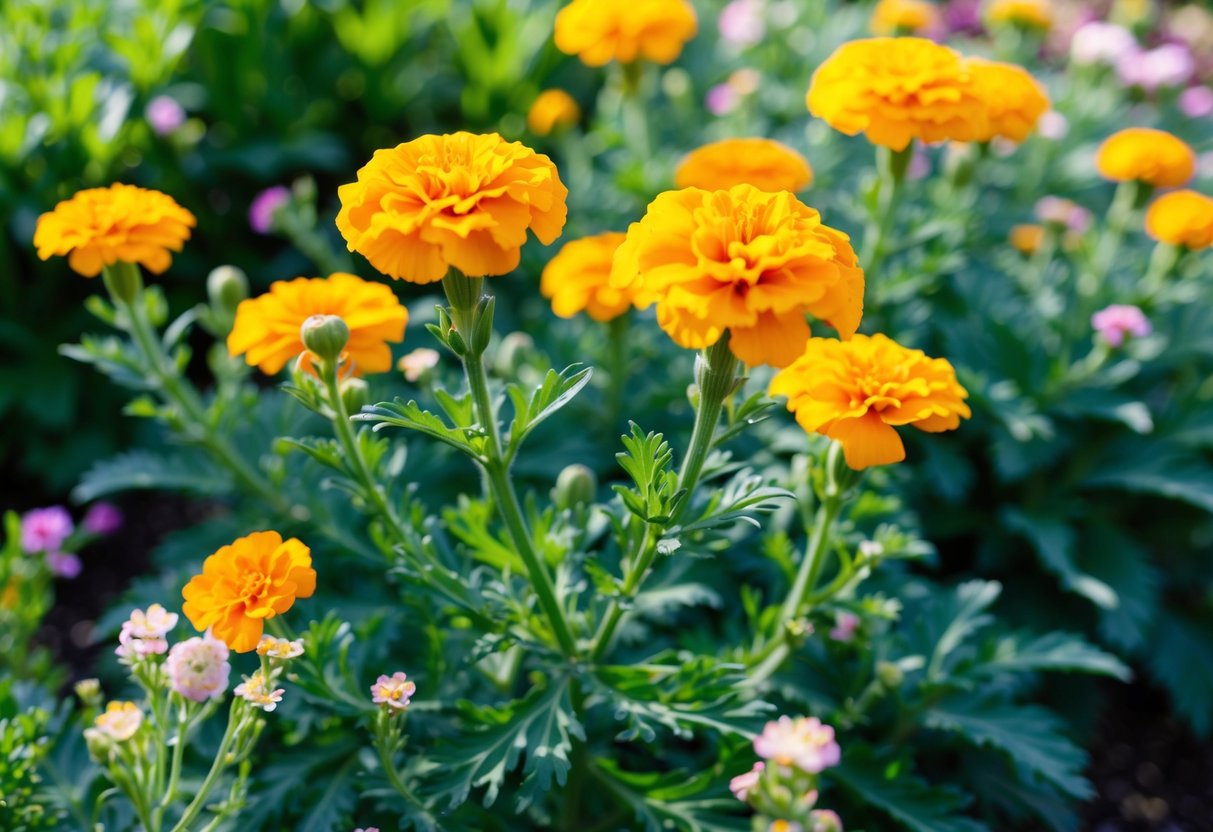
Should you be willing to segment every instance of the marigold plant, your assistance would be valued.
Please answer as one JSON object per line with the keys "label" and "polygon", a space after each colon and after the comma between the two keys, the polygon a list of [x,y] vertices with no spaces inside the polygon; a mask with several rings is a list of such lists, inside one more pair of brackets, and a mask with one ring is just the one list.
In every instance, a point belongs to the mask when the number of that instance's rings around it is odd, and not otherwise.
{"label": "marigold plant", "polygon": [[562,89],[548,89],[538,95],[528,111],[527,123],[530,130],[537,135],[545,136],[560,128],[576,124],[581,114],[580,108],[574,98]]}
{"label": "marigold plant", "polygon": [[337,189],[342,206],[336,223],[350,250],[359,252],[384,274],[419,284],[440,280],[453,267],[472,277],[506,274],[517,267],[528,228],[546,245],[560,236],[567,216],[567,191],[550,159],[517,142],[508,142],[496,134],[482,135],[460,132],[446,135],[429,135],[377,152],[357,173],[357,181]]}
{"label": "marigold plant", "polygon": [[612,61],[627,64],[641,59],[667,65],[677,59],[685,44],[696,35],[697,19],[693,8],[687,0],[648,0],[638,3],[631,0],[573,0],[556,15],[554,36],[556,47],[566,54],[576,56],[588,66],[602,66]]}
{"label": "marigold plant", "polygon": [[621,232],[607,232],[567,242],[543,270],[540,285],[540,292],[551,301],[553,312],[560,317],[569,318],[583,311],[596,321],[606,322],[626,312],[632,305],[631,291],[609,285],[614,254],[627,235]]}
{"label": "marigold plant", "polygon": [[1192,250],[1203,249],[1213,245],[1213,198],[1192,190],[1185,189],[1168,193],[1155,200],[1147,210],[1145,218],[1145,229],[1152,238],[1160,242],[1185,247]]}
{"label": "marigold plant", "polygon": [[34,244],[41,259],[66,255],[71,269],[86,277],[96,277],[105,267],[120,263],[138,264],[158,275],[170,266],[173,252],[180,252],[196,223],[194,215],[161,192],[119,183],[106,188],[95,188],[80,191],[39,218],[34,235]]}
{"label": "marigold plant", "polygon": [[992,24],[1011,24],[1033,29],[1048,30],[1053,24],[1053,12],[1048,0],[991,0],[986,10],[986,19]]}
{"label": "marigold plant", "polygon": [[884,36],[910,34],[920,34],[940,26],[940,16],[935,4],[926,0],[880,0],[873,9],[869,23],[869,27],[873,34]]}
{"label": "marigold plant", "polygon": [[198,632],[208,630],[235,652],[243,653],[255,650],[263,634],[265,621],[289,610],[297,598],[310,598],[315,590],[316,580],[309,548],[295,538],[284,540],[277,531],[261,531],[240,538],[218,550],[205,560],[202,573],[191,578],[183,591],[183,612]]}
{"label": "marigold plant", "polygon": [[841,443],[847,464],[855,470],[904,460],[905,446],[894,427],[909,425],[930,433],[958,428],[960,419],[971,417],[966,391],[958,382],[952,365],[945,359],[932,359],[919,350],[905,348],[881,333],[871,336],[857,335],[847,342],[823,338],[810,338],[802,355],[772,379],[769,394],[786,396],[788,408],[807,432],[822,434]]}
{"label": "marigold plant", "polygon": [[268,375],[275,375],[293,359],[306,353],[300,334],[301,325],[310,317],[318,315],[336,315],[344,321],[350,332],[345,354],[354,373],[378,373],[390,370],[393,362],[389,343],[402,341],[407,321],[407,311],[388,286],[363,280],[351,274],[337,273],[325,278],[300,278],[272,283],[268,293],[239,303],[233,328],[227,338],[228,351],[233,356],[243,355],[250,366],[255,366]]}
{"label": "marigold plant", "polygon": [[701,146],[687,155],[675,170],[675,183],[678,188],[696,187],[706,190],[726,190],[738,184],[749,184],[763,191],[799,191],[811,185],[813,174],[810,165],[801,154],[780,142],[763,138],[736,138],[722,140]]}
{"label": "marigold plant", "polygon": [[1172,134],[1158,129],[1134,127],[1122,130],[1112,135],[1103,142],[1096,155],[1096,166],[1101,176],[1114,181],[1139,181],[1157,187],[1178,187],[1188,182],[1195,173],[1196,157],[1190,146]]}
{"label": "marigold plant", "polygon": [[806,312],[828,323],[847,339],[854,333],[862,317],[864,275],[847,235],[822,223],[819,213],[786,192],[770,194],[746,184],[712,192],[694,188],[662,193],[650,205],[644,219],[628,228],[627,239],[617,252],[611,278],[612,285],[637,292],[643,304],[656,300],[658,323],[680,346],[698,349],[713,345],[728,331],[731,352],[748,365],[785,366],[798,356],[809,333]]}
{"label": "marigold plant", "polygon": [[1050,108],[1050,100],[1044,87],[1024,68],[1013,64],[985,60],[978,58],[967,58],[967,65],[974,79],[986,109],[986,125],[975,137],[980,141],[987,141],[997,136],[1021,143],[1033,132],[1040,118]]}

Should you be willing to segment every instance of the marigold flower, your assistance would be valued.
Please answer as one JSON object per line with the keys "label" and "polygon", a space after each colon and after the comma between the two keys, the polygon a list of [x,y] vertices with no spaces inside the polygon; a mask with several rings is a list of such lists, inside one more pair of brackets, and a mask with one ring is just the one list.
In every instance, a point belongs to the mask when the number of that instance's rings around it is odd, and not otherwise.
{"label": "marigold flower", "polygon": [[612,60],[627,64],[642,59],[661,64],[670,64],[679,56],[685,43],[693,38],[697,30],[697,19],[693,8],[687,0],[646,0],[638,3],[631,0],[574,0],[558,12],[555,21],[554,38],[556,47],[563,53],[576,56],[587,66],[604,66]]}
{"label": "marigold flower", "polygon": [[807,717],[791,718],[785,715],[774,721],[766,723],[762,732],[753,742],[755,752],[764,759],[782,766],[793,767],[811,774],[816,774],[840,762],[840,747],[836,742],[833,728],[820,722],[817,718]]}
{"label": "marigold flower", "polygon": [[674,174],[677,188],[697,187],[706,190],[726,190],[736,185],[748,184],[767,192],[787,191],[798,192],[812,183],[813,175],[811,168],[802,155],[784,144],[766,138],[741,138],[723,140],[705,145],[691,152],[682,161]]}
{"label": "marigold flower", "polygon": [[302,639],[293,640],[276,638],[268,635],[263,635],[257,646],[256,651],[258,655],[284,660],[298,657],[304,654],[304,647]]}
{"label": "marigold flower", "polygon": [[545,136],[560,128],[576,124],[581,114],[580,108],[573,96],[561,89],[549,89],[540,93],[530,107],[527,117],[528,128],[535,134]]}
{"label": "marigold flower", "polygon": [[56,255],[67,255],[70,267],[82,276],[95,277],[103,268],[120,262],[138,264],[159,275],[171,265],[171,252],[180,252],[196,223],[195,217],[164,193],[124,184],[114,184],[109,187],[83,190],[39,218],[35,231],[34,242],[39,257],[44,260]]}
{"label": "marigold flower", "polygon": [[1033,29],[1048,30],[1054,20],[1048,0],[991,0],[986,12],[987,20],[992,24],[1011,24]]}
{"label": "marigold flower", "polygon": [[729,330],[731,351],[747,365],[785,366],[799,356],[809,335],[806,312],[828,323],[847,339],[857,330],[862,314],[864,277],[847,235],[822,223],[819,213],[786,192],[767,193],[745,184],[713,192],[692,188],[662,193],[651,203],[644,218],[631,226],[612,266],[611,285],[632,290],[643,307],[656,300],[658,322],[679,346],[700,349],[715,343]]}
{"label": "marigold flower", "polygon": [[408,680],[405,673],[397,671],[392,676],[380,675],[375,684],[370,687],[373,703],[384,706],[388,710],[402,711],[410,704],[411,696],[416,692],[416,686],[414,682]]}
{"label": "marigold flower", "polygon": [[259,367],[266,375],[275,375],[291,360],[306,352],[300,333],[301,326],[310,316],[333,315],[342,318],[351,333],[344,353],[355,374],[385,372],[392,368],[390,343],[402,341],[407,321],[407,312],[388,285],[366,281],[352,274],[336,273],[326,278],[301,278],[273,283],[267,293],[238,304],[233,328],[227,338],[228,351],[233,356],[244,355],[248,365]]}
{"label": "marigold flower", "polygon": [[74,531],[74,526],[70,513],[62,505],[29,510],[21,518],[20,531],[21,549],[28,554],[57,551]]}
{"label": "marigold flower", "polygon": [[632,306],[632,297],[629,291],[609,285],[614,254],[627,236],[620,232],[607,232],[567,242],[543,270],[540,285],[541,294],[550,300],[555,314],[563,318],[570,318],[584,310],[594,321],[605,322],[624,314]]}
{"label": "marigold flower", "polygon": [[297,598],[308,598],[314,593],[316,580],[308,547],[295,538],[285,540],[275,531],[261,531],[242,537],[220,549],[206,559],[202,573],[193,577],[183,590],[183,612],[198,632],[208,629],[238,654],[256,649],[263,632],[264,621],[289,610]]}
{"label": "marigold flower", "polygon": [[749,794],[758,784],[762,773],[765,769],[765,763],[761,761],[755,763],[751,770],[731,778],[729,786],[730,790],[738,800],[745,802]]}
{"label": "marigold flower", "polygon": [[1009,234],[1009,243],[1018,251],[1026,255],[1032,255],[1038,250],[1044,237],[1044,227],[1036,224],[1020,224],[1012,227]]}
{"label": "marigold flower", "polygon": [[1096,332],[1112,347],[1121,347],[1128,336],[1139,338],[1148,336],[1152,331],[1151,323],[1140,308],[1131,305],[1113,304],[1097,312],[1092,316],[1091,323]]}
{"label": "marigold flower", "polygon": [[497,134],[480,135],[463,132],[445,135],[427,135],[389,149],[379,149],[357,175],[357,181],[338,188],[342,206],[336,221],[349,249],[361,253],[383,274],[421,284],[441,280],[452,266],[472,277],[506,274],[517,267],[528,227],[544,245],[558,238],[567,217],[567,191],[550,159],[517,142],[507,142]]}
{"label": "marigold flower", "polygon": [[925,142],[976,140],[987,128],[985,99],[980,95],[967,63],[952,49],[919,37],[858,39],[841,45],[814,73],[806,100],[810,112],[847,136],[863,132],[871,143],[902,151],[915,138]]}
{"label": "marigold flower", "polygon": [[267,712],[273,712],[282,700],[284,689],[278,688],[273,688],[273,679],[268,679],[259,668],[250,676],[245,677],[245,681],[234,689],[233,694],[243,699],[251,705]]}
{"label": "marigold flower", "polygon": [[227,688],[230,674],[229,649],[224,643],[207,634],[202,637],[194,637],[173,645],[165,662],[165,669],[171,689],[182,696],[195,702],[203,702],[209,698],[220,698]]}
{"label": "marigold flower", "polygon": [[1159,242],[1183,246],[1192,250],[1204,249],[1213,244],[1213,198],[1192,190],[1185,189],[1168,193],[1155,200],[1146,211],[1145,225],[1148,235]]}
{"label": "marigold flower", "polygon": [[1196,171],[1196,157],[1191,147],[1170,133],[1156,129],[1135,127],[1119,131],[1104,141],[1097,152],[1096,166],[1101,176],[1114,181],[1138,180],[1160,188],[1178,187],[1188,182]]}
{"label": "marigold flower", "polygon": [[987,124],[975,139],[979,141],[989,141],[997,136],[1021,143],[1031,134],[1040,118],[1050,107],[1050,100],[1043,86],[1024,68],[1016,65],[968,57],[967,64],[986,107]]}
{"label": "marigold flower", "polygon": [[904,460],[905,448],[894,426],[909,425],[933,433],[957,428],[961,419],[972,415],[964,400],[968,394],[957,381],[953,367],[946,359],[931,359],[919,350],[907,349],[883,335],[858,335],[846,342],[814,337],[806,345],[803,355],[773,378],[768,394],[788,396],[788,406],[806,432],[822,434],[841,443],[846,462],[854,470]]}
{"label": "marigold flower", "polygon": [[881,36],[905,34],[919,34],[938,27],[940,23],[940,16],[935,4],[926,0],[879,0],[873,10],[869,23],[872,33]]}
{"label": "marigold flower", "polygon": [[131,738],[139,729],[143,721],[143,714],[135,703],[127,701],[111,701],[104,712],[98,715],[94,721],[94,728],[103,735],[117,742],[122,742]]}

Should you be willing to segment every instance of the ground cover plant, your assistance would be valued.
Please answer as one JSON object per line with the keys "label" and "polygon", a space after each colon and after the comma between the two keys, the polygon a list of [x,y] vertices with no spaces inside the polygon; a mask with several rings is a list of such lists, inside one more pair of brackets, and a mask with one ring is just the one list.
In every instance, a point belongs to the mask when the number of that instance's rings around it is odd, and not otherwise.
{"label": "ground cover plant", "polygon": [[[1213,529],[1213,337],[1208,56],[1213,20],[1204,10],[1125,3],[1090,8],[1041,0],[691,3],[681,0],[536,2],[59,4],[8,6],[3,94],[15,113],[2,137],[7,256],[15,276],[5,293],[5,445],[18,481],[71,490],[72,507],[10,495],[0,550],[0,827],[18,829],[441,829],[1074,830],[1096,792],[1086,774],[1103,699],[1117,684],[1157,685],[1194,736],[1213,731],[1213,612],[1206,566]],[[143,525],[163,493],[184,494],[191,509],[85,631],[94,655],[68,667],[45,639],[57,598],[120,567],[94,554]],[[1200,828],[1207,807],[1140,799],[1124,817]]]}

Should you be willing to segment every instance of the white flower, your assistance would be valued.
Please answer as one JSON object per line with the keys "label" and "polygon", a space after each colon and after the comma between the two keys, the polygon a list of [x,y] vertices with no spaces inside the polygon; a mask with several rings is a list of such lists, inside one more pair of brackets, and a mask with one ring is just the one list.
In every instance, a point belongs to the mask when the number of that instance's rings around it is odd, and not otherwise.
{"label": "white flower", "polygon": [[257,646],[256,651],[260,655],[280,659],[291,659],[302,655],[304,651],[302,639],[293,640],[279,639],[265,634]]}
{"label": "white flower", "polygon": [[261,670],[257,670],[251,677],[245,677],[245,681],[234,689],[234,694],[244,699],[252,705],[261,709],[266,712],[272,712],[282,700],[283,689],[272,689],[272,680],[267,680]]}
{"label": "white flower", "polygon": [[111,701],[107,706],[106,711],[100,714],[95,718],[93,730],[110,739],[119,742],[127,741],[137,732],[143,722],[143,714],[133,702],[125,701]]}

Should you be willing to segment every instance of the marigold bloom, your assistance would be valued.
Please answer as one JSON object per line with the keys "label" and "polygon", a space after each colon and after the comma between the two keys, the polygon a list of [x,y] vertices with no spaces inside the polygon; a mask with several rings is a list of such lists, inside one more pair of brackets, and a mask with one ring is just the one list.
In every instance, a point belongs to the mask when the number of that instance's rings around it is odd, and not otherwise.
{"label": "marigold bloom", "polygon": [[414,682],[408,680],[405,673],[398,671],[391,676],[380,675],[375,684],[371,686],[372,700],[375,704],[382,705],[389,710],[403,711],[410,704],[411,696],[416,692],[416,686]]}
{"label": "marigold bloom", "polygon": [[198,632],[210,628],[213,634],[238,653],[248,652],[256,648],[262,636],[264,621],[289,610],[297,598],[308,598],[314,593],[316,580],[308,547],[295,538],[284,540],[276,531],[262,531],[242,537],[220,549],[206,559],[202,573],[193,577],[183,590],[183,612]]}
{"label": "marigold bloom", "polygon": [[1187,189],[1168,193],[1155,200],[1146,211],[1145,225],[1148,235],[1159,242],[1182,246],[1194,250],[1203,249],[1213,245],[1213,198]]}
{"label": "marigold bloom", "polygon": [[1188,182],[1196,171],[1196,157],[1191,147],[1170,133],[1156,129],[1135,127],[1119,131],[1104,141],[1097,152],[1096,166],[1101,176],[1114,181],[1138,180],[1160,188],[1178,187]]}
{"label": "marigold bloom", "polygon": [[906,349],[882,334],[870,336],[858,335],[846,342],[814,337],[806,345],[803,355],[773,378],[768,394],[788,396],[788,406],[806,432],[822,434],[841,443],[847,464],[855,470],[904,460],[905,448],[894,426],[909,425],[931,433],[954,429],[972,413],[964,401],[968,394],[957,381],[953,367],[946,359],[931,359],[919,350]]}
{"label": "marigold bloom", "polygon": [[143,714],[135,703],[127,701],[111,701],[104,712],[98,715],[94,721],[94,727],[102,734],[115,741],[122,742],[131,738],[139,729],[143,721]]}
{"label": "marigold bloom", "polygon": [[262,670],[258,669],[233,690],[233,694],[243,699],[253,706],[267,712],[273,712],[282,700],[284,689],[273,687],[274,679],[266,677]]}
{"label": "marigold bloom", "polygon": [[171,263],[171,252],[180,252],[196,223],[195,217],[164,193],[124,184],[114,184],[109,187],[83,190],[39,218],[33,240],[39,257],[45,261],[55,255],[67,255],[71,269],[86,277],[96,277],[103,268],[120,262],[138,264],[157,274],[164,272]]}
{"label": "marigold bloom", "polygon": [[835,739],[834,729],[815,718],[800,717],[793,719],[786,715],[765,724],[763,732],[752,741],[755,752],[764,759],[782,766],[793,767],[813,775],[840,763],[840,748]]}
{"label": "marigold bloom", "polygon": [[336,273],[326,278],[301,278],[273,283],[267,293],[241,302],[237,308],[234,325],[227,339],[228,352],[233,356],[244,355],[248,365],[259,367],[266,375],[276,375],[291,360],[306,352],[300,333],[303,322],[314,315],[334,315],[342,318],[351,333],[344,354],[354,373],[374,373],[389,371],[392,365],[390,342],[401,342],[407,322],[407,312],[388,285],[366,281],[352,274]]}
{"label": "marigold bloom", "polygon": [[563,53],[576,56],[587,66],[603,66],[613,60],[626,64],[641,59],[668,65],[679,56],[685,43],[693,38],[697,30],[697,19],[691,4],[685,0],[573,0],[556,15],[554,34],[555,45]]}
{"label": "marigold bloom", "polygon": [[302,639],[291,640],[283,638],[282,639],[267,635],[263,635],[257,646],[256,651],[258,655],[284,660],[298,657],[304,654],[304,647]]}
{"label": "marigold bloom", "polygon": [[517,142],[507,142],[497,134],[480,135],[463,132],[445,135],[427,135],[390,149],[380,149],[357,174],[357,181],[338,188],[342,207],[335,221],[350,250],[363,254],[375,268],[387,275],[419,284],[441,280],[452,266],[472,277],[506,274],[517,267],[528,227],[544,245],[558,238],[567,218],[567,191],[550,159]]}
{"label": "marigold bloom", "polygon": [[1054,20],[1048,0],[991,0],[986,12],[987,20],[992,24],[1011,24],[1029,28],[1048,30]]}
{"label": "marigold bloom", "polygon": [[626,312],[632,305],[631,292],[609,285],[614,254],[627,236],[620,232],[607,232],[566,243],[543,270],[540,285],[541,294],[550,300],[555,314],[563,318],[571,318],[583,310],[595,321],[606,322]]}
{"label": "marigold bloom", "polygon": [[986,129],[986,107],[964,59],[954,50],[920,37],[858,39],[841,45],[814,73],[806,100],[810,112],[847,136],[863,132],[871,143],[902,151],[915,137],[924,142],[976,140]]}
{"label": "marigold bloom", "polygon": [[926,0],[878,0],[868,24],[873,34],[884,36],[902,34],[919,34],[938,27],[940,23],[940,16],[935,4]]}
{"label": "marigold bloom", "polygon": [[767,192],[786,191],[797,192],[811,184],[813,176],[811,168],[802,155],[784,144],[765,138],[724,139],[702,146],[688,154],[679,165],[675,173],[675,183],[678,188],[696,187],[706,190],[726,190],[736,185],[748,184]]}
{"label": "marigold bloom", "polygon": [[570,94],[560,89],[549,89],[540,93],[532,104],[528,112],[527,121],[529,129],[537,135],[546,136],[558,128],[569,126],[577,123],[581,114],[580,107]]}
{"label": "marigold bloom", "polygon": [[611,275],[611,285],[630,289],[643,307],[656,300],[658,323],[682,347],[700,349],[715,343],[728,329],[730,350],[745,364],[784,366],[800,355],[809,333],[806,312],[832,325],[845,339],[855,332],[862,315],[864,276],[846,234],[822,224],[819,213],[786,192],[766,193],[746,184],[714,192],[693,188],[661,193],[650,205],[644,219],[630,226],[625,242],[617,251]]}
{"label": "marigold bloom", "polygon": [[203,637],[194,637],[173,645],[165,662],[165,668],[171,688],[180,695],[195,702],[203,702],[209,698],[220,698],[227,688],[230,674],[229,650],[226,645],[208,634]]}
{"label": "marigold bloom", "polygon": [[968,57],[967,64],[986,107],[987,122],[984,129],[975,137],[979,141],[989,141],[997,136],[1021,143],[1031,134],[1042,115],[1049,110],[1050,100],[1043,86],[1024,68],[1016,65]]}
{"label": "marigold bloom", "polygon": [[1018,251],[1026,255],[1032,255],[1038,250],[1044,237],[1044,227],[1036,224],[1020,224],[1012,227],[1009,234],[1009,243]]}

